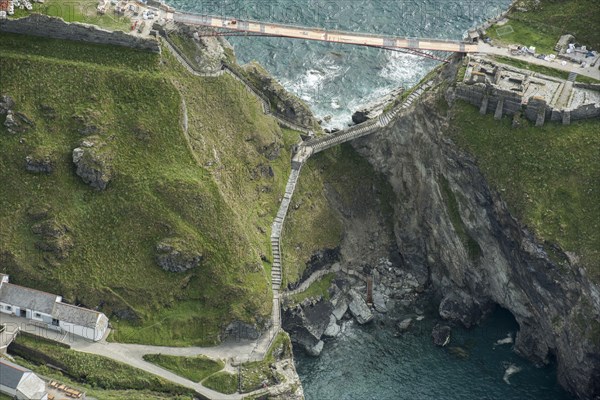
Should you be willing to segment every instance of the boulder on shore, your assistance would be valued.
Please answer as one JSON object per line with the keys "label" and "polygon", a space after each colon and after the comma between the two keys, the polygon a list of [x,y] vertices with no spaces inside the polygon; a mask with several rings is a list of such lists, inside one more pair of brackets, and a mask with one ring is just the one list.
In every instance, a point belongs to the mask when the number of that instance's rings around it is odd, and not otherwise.
{"label": "boulder on shore", "polygon": [[341,329],[341,327],[337,324],[337,320],[335,316],[333,314],[330,316],[330,320],[329,324],[323,334],[323,336],[330,337],[335,337],[340,333]]}
{"label": "boulder on shore", "polygon": [[412,324],[412,318],[406,318],[399,322],[398,322],[396,326],[398,334],[399,333],[405,333],[409,329]]}
{"label": "boulder on shore", "polygon": [[432,331],[432,335],[433,343],[438,346],[442,347],[447,345],[450,341],[451,333],[451,329],[449,326],[445,325],[436,324]]}
{"label": "boulder on shore", "polygon": [[365,324],[369,322],[373,319],[373,315],[370,309],[365,301],[361,295],[352,288],[349,293],[351,300],[349,306],[350,311],[355,318],[359,324]]}

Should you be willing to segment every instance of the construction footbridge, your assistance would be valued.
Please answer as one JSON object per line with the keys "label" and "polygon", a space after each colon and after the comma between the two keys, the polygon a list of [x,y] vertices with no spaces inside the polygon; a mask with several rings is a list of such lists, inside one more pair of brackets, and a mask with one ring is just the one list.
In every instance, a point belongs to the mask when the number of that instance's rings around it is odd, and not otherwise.
{"label": "construction footbridge", "polygon": [[435,39],[412,37],[397,37],[385,35],[324,29],[316,27],[309,27],[278,23],[266,22],[179,12],[169,12],[166,19],[189,25],[210,27],[216,30],[212,35],[236,35],[282,37],[370,47],[400,51],[425,57],[445,61],[444,57],[439,56],[436,52],[453,53],[478,53],[478,45],[456,40]]}

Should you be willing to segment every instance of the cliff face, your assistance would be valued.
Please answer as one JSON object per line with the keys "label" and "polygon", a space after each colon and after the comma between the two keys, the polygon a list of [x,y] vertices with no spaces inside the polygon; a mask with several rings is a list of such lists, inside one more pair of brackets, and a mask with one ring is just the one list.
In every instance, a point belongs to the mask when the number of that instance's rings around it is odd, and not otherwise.
{"label": "cliff face", "polygon": [[[600,288],[587,278],[583,269],[573,264],[569,268],[557,267],[536,238],[513,218],[499,195],[489,187],[472,157],[457,147],[447,136],[448,118],[441,114],[439,104],[444,101],[442,90],[426,94],[411,112],[400,117],[395,124],[379,133],[356,141],[352,144],[379,171],[386,175],[398,198],[394,207],[394,233],[397,246],[405,268],[410,269],[420,282],[430,286],[440,301],[440,316],[468,326],[475,324],[497,304],[513,313],[520,327],[514,347],[520,354],[536,363],[545,363],[555,358],[558,364],[558,380],[565,388],[583,398],[600,399]],[[556,247],[553,252],[571,263],[565,254]]]}

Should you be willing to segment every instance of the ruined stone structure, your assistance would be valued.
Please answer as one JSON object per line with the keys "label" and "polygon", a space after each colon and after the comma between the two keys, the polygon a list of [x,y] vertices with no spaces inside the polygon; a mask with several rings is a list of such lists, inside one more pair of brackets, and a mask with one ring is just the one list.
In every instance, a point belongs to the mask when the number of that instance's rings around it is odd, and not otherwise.
{"label": "ruined stone structure", "polygon": [[538,126],[542,126],[546,121],[559,122],[569,125],[571,121],[600,117],[600,85],[579,83],[543,75],[533,72],[495,63],[486,59],[470,59],[468,63],[465,75],[462,81],[458,83],[455,91],[457,98],[479,107],[482,114],[493,113],[496,119],[500,119],[504,115],[512,116],[521,113]]}

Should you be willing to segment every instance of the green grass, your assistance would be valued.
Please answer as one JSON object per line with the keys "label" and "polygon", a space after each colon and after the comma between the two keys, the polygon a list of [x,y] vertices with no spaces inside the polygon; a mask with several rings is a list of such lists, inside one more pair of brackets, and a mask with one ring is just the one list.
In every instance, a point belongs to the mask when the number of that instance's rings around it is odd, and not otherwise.
{"label": "green grass", "polygon": [[552,68],[534,64],[528,63],[528,62],[501,56],[493,56],[492,58],[496,60],[501,63],[509,65],[522,69],[565,80],[568,78],[569,72],[559,70]]}
{"label": "green grass", "polygon": [[[4,34],[0,43],[3,53],[0,65],[3,77],[1,92],[16,98],[16,108],[36,124],[21,136],[8,135],[0,125],[0,179],[4,185],[0,195],[0,271],[10,273],[14,282],[61,294],[67,299],[91,307],[101,306],[115,328],[110,340],[161,345],[208,345],[217,343],[222,329],[234,318],[251,322],[270,315],[269,265],[263,266],[260,255],[270,256],[269,229],[290,170],[290,146],[298,140],[298,132],[282,130],[272,118],[264,115],[259,102],[231,77],[199,79],[188,74],[167,51],[160,56],[119,48]],[[70,151],[82,140],[80,119],[99,126],[101,138],[113,148],[115,177],[103,193],[86,186],[74,172]],[[165,272],[155,263],[155,245],[166,237],[182,237],[201,249],[204,257],[201,267],[181,274]],[[67,226],[74,246],[65,260],[36,249],[40,237],[32,232],[31,210],[49,208],[47,218]],[[56,170],[50,175],[27,174],[23,165],[26,154],[48,151],[56,158]],[[189,132],[186,136],[179,125],[182,95],[186,100],[189,117]],[[52,106],[54,117],[47,117],[41,105]]]}
{"label": "green grass", "polygon": [[597,23],[600,19],[600,9],[596,0],[575,0],[571,1],[551,0],[520,0],[518,6],[522,6],[529,11],[523,12],[515,10],[509,16],[511,23],[520,22],[526,39],[528,34],[532,36],[543,35],[549,39],[542,39],[542,43],[550,43],[546,40],[555,40],[551,47],[553,48],[560,35],[566,33],[570,33],[574,35],[579,43],[598,49],[600,48],[600,32],[597,28]]}
{"label": "green grass", "polygon": [[154,363],[179,375],[195,382],[200,382],[205,378],[223,369],[224,363],[220,360],[216,361],[203,356],[189,357],[182,357],[157,354],[148,354],[143,357],[146,361]]}
{"label": "green grass", "polygon": [[327,274],[317,281],[313,282],[306,290],[302,292],[292,296],[290,296],[290,300],[294,303],[300,303],[304,300],[308,298],[312,298],[321,297],[326,300],[330,298],[328,290],[335,275],[336,274],[331,273]]}
{"label": "green grass", "polygon": [[235,394],[238,390],[238,377],[236,374],[232,374],[228,372],[222,372],[216,373],[205,379],[202,383],[203,386],[221,393],[228,394]]}
{"label": "green grass", "polygon": [[494,26],[488,29],[486,34],[496,42],[506,46],[513,44],[536,47],[536,53],[541,54],[555,54],[554,47],[561,35],[558,29],[551,27],[545,27],[548,29],[540,30],[530,23],[518,20],[511,20],[503,26]]}
{"label": "green grass", "polygon": [[600,84],[600,80],[586,76],[582,75],[577,75],[576,80],[576,82],[592,84]]}
{"label": "green grass", "polygon": [[289,336],[286,332],[281,331],[274,340],[266,355],[262,361],[252,362],[242,364],[241,371],[241,393],[247,393],[261,388],[264,381],[269,387],[277,384],[285,378],[271,368],[271,364],[277,361],[274,354],[276,350],[280,353],[280,358],[292,358],[292,351],[291,342]]}
{"label": "green grass", "polygon": [[496,122],[491,115],[481,116],[474,107],[461,103],[456,106],[450,132],[451,137],[462,147],[474,154],[482,171],[490,183],[497,189],[508,204],[511,211],[518,219],[533,229],[539,238],[559,244],[564,250],[573,252],[581,257],[581,262],[595,281],[600,280],[600,204],[597,200],[600,196],[600,168],[597,161],[600,157],[600,138],[596,133],[600,126],[598,121],[587,121],[575,122],[568,126],[548,122],[542,127],[535,127],[528,123],[517,129],[512,129],[510,117]]}
{"label": "green grass", "polygon": [[98,4],[98,0],[79,0],[75,2],[66,0],[45,0],[45,3],[32,3],[33,7],[33,11],[22,10],[15,8],[15,18],[27,16],[34,12],[62,18],[68,22],[80,22],[97,25],[108,29],[129,32],[131,23],[130,19],[114,14],[113,7],[104,15],[99,15],[96,8]]}
{"label": "green grass", "polygon": [[10,348],[11,353],[26,359],[34,364],[41,365],[51,364],[56,367],[61,368],[67,376],[76,381],[84,383],[94,388],[109,390],[133,390],[146,391],[176,395],[191,395],[193,391],[189,389],[168,382],[157,376],[116,361],[97,355],[77,352],[57,345],[48,340],[21,333]]}
{"label": "green grass", "polygon": [[64,63],[70,61],[86,68],[104,67],[112,69],[121,69],[120,73],[135,73],[144,72],[155,73],[159,71],[160,55],[128,48],[96,44],[91,44],[40,37],[33,37],[24,35],[5,33],[0,33],[0,50],[3,54],[17,55],[30,57],[35,56],[44,57],[43,61]]}

